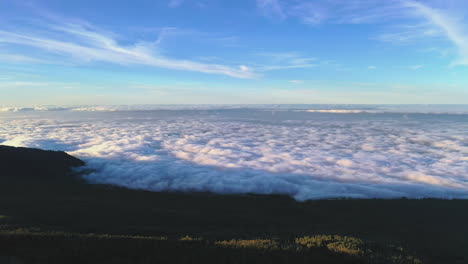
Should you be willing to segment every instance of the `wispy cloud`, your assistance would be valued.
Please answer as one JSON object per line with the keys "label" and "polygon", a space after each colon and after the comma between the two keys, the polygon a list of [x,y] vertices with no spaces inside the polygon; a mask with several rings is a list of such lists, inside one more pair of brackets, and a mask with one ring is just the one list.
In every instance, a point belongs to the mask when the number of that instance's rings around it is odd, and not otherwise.
{"label": "wispy cloud", "polygon": [[463,26],[467,24],[456,16],[452,15],[450,11],[437,9],[431,7],[420,2],[412,1],[407,1],[406,4],[409,7],[414,9],[416,13],[422,17],[435,28],[434,31],[439,31],[449,40],[455,45],[458,50],[459,57],[454,63],[454,65],[468,65],[468,30]]}
{"label": "wispy cloud", "polygon": [[49,84],[51,83],[43,82],[36,82],[18,81],[8,81],[6,82],[0,82],[0,88],[9,88],[28,87],[47,86],[51,85]]}
{"label": "wispy cloud", "polygon": [[276,17],[282,19],[286,18],[287,16],[283,7],[279,0],[257,0],[257,5],[262,14],[269,17]]}
{"label": "wispy cloud", "polygon": [[416,70],[420,69],[424,67],[424,65],[413,65],[409,67],[411,70]]}
{"label": "wispy cloud", "polygon": [[309,68],[317,66],[317,59],[313,57],[308,57],[298,53],[294,52],[269,52],[265,53],[258,53],[257,55],[264,58],[269,62],[255,67],[260,71],[268,71],[288,69]]}
{"label": "wispy cloud", "polygon": [[428,39],[449,40],[457,49],[458,57],[452,65],[468,65],[468,26],[464,16],[459,14],[459,9],[465,7],[466,3],[462,0],[441,1],[433,0],[422,1],[412,0],[378,1],[350,0],[297,0],[293,1],[277,0],[257,0],[257,7],[263,15],[281,20],[290,19],[295,19],[310,25],[316,25],[328,23],[338,23],[355,24],[372,23],[376,24],[389,21],[398,23],[392,23],[392,28],[387,28],[385,33],[380,34],[377,39],[388,42],[399,44],[406,44]]}
{"label": "wispy cloud", "polygon": [[[284,52],[264,52],[254,53],[250,54],[253,62],[249,63],[248,66],[240,64],[243,62],[238,62],[240,70],[252,72],[254,70],[260,74],[271,71],[294,69],[300,69],[317,67],[321,65],[323,66],[328,64],[328,61],[321,61],[314,57],[307,56],[299,52],[293,51],[286,51]],[[212,56],[210,57],[200,57],[199,60],[206,61],[214,63],[215,61],[222,64],[227,62],[221,58]]]}
{"label": "wispy cloud", "polygon": [[288,12],[289,16],[298,17],[303,23],[308,24],[319,24],[328,18],[329,15],[325,7],[317,4],[316,2],[302,2],[290,7]]}
{"label": "wispy cloud", "polygon": [[[3,80],[0,77],[0,88],[4,91],[8,90],[11,91],[21,89],[40,89],[44,88],[49,89],[51,88],[70,89],[80,88],[80,83],[70,82],[59,82],[43,80],[39,80],[23,81],[16,78],[7,79]],[[33,79],[35,78],[30,78]]]}
{"label": "wispy cloud", "polygon": [[184,1],[185,0],[170,0],[168,4],[168,6],[172,8],[176,8],[182,5]]}
{"label": "wispy cloud", "polygon": [[289,83],[296,84],[302,84],[305,82],[302,80],[290,80]]}
{"label": "wispy cloud", "polygon": [[352,0],[323,0],[319,1],[301,0],[293,1],[271,0],[257,0],[257,6],[261,13],[267,17],[276,18],[283,20],[287,18],[295,18],[306,24],[314,25],[327,22],[334,23],[341,23],[358,24],[376,22],[381,22],[390,18],[400,16],[401,6],[393,4],[397,1],[374,1]]}
{"label": "wispy cloud", "polygon": [[0,62],[19,63],[48,63],[47,61],[40,59],[32,57],[19,54],[13,54],[9,53],[11,54],[0,54]]}
{"label": "wispy cloud", "polygon": [[412,21],[411,24],[406,24],[394,26],[392,29],[387,32],[381,34],[374,39],[399,45],[403,45],[413,43],[417,41],[425,40],[429,38],[434,40],[435,39],[443,39],[441,32],[438,28],[434,28],[434,26],[430,24],[425,21],[418,21],[416,22]]}
{"label": "wispy cloud", "polygon": [[256,77],[255,73],[248,68],[241,66],[237,67],[217,64],[209,64],[188,60],[174,59],[158,54],[157,46],[157,42],[135,42],[129,45],[122,45],[118,43],[114,34],[100,31],[88,24],[72,23],[63,22],[62,24],[52,23],[44,23],[47,34],[31,33],[40,31],[32,30],[29,32],[20,32],[17,30],[0,30],[0,43],[28,46],[36,48],[51,54],[57,54],[63,56],[68,56],[75,61],[84,62],[101,62],[114,63],[124,65],[142,65],[176,70],[180,70],[225,75],[237,78],[252,78]]}

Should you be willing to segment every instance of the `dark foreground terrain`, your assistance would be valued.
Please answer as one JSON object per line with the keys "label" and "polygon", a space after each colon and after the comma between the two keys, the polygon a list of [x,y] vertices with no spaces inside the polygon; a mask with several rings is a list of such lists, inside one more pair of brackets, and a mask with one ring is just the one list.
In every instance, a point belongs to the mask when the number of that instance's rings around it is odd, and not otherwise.
{"label": "dark foreground terrain", "polygon": [[233,195],[217,195],[201,193],[160,193],[132,190],[102,185],[89,185],[70,172],[70,167],[84,165],[81,161],[61,152],[53,152],[0,146],[0,263],[231,263],[468,263],[468,200],[436,200],[432,199],[416,200],[401,199],[393,200],[328,200],[297,202],[285,196]]}

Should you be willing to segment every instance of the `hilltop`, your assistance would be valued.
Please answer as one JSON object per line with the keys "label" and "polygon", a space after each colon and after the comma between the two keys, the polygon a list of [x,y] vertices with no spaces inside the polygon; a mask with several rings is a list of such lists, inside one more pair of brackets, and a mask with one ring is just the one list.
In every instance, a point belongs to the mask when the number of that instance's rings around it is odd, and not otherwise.
{"label": "hilltop", "polygon": [[85,163],[79,159],[72,156],[62,151],[50,151],[31,148],[15,147],[0,145],[0,153],[1,175],[0,180],[34,180],[49,181],[53,180],[57,181],[70,180],[71,170],[73,167],[77,167],[85,165]]}

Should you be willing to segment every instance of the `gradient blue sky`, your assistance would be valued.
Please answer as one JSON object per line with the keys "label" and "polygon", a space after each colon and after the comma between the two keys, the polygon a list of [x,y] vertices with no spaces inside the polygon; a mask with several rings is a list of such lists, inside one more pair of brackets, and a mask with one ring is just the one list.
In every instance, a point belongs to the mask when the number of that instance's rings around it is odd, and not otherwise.
{"label": "gradient blue sky", "polygon": [[426,103],[468,103],[468,3],[464,0],[248,0],[231,1],[211,0],[99,0],[44,0],[38,1],[0,0],[0,105],[154,104],[207,103]]}

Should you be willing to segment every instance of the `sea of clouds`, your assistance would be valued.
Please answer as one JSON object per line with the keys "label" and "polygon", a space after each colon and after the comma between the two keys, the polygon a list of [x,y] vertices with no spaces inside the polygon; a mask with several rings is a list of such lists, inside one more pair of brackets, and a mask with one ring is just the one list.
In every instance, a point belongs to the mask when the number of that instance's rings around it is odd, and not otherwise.
{"label": "sea of clouds", "polygon": [[359,109],[333,106],[295,107],[201,107],[181,107],[132,109],[105,111],[90,109],[83,111],[5,111],[0,114],[0,144],[41,148],[65,151],[84,160],[93,172],[85,176],[87,180],[97,183],[106,183],[146,190],[208,191],[220,193],[231,193],[288,194],[299,200],[339,197],[372,198],[420,197],[468,198],[468,116],[460,106],[453,113],[441,112],[427,113],[412,111],[368,112],[376,109]]}
{"label": "sea of clouds", "polygon": [[358,105],[354,104],[350,105],[340,104],[336,105],[330,104],[317,104],[313,105],[301,104],[257,104],[241,105],[237,104],[223,105],[204,104],[192,105],[169,104],[161,105],[148,104],[144,105],[85,105],[65,106],[43,105],[30,107],[10,106],[0,105],[0,112],[43,112],[50,111],[54,112],[61,111],[105,112],[120,111],[141,111],[164,110],[210,110],[233,109],[251,109],[262,110],[285,111],[301,111],[323,113],[338,113],[345,114],[349,113],[353,114],[358,113],[386,114],[395,113],[445,114],[468,115],[468,105]]}

